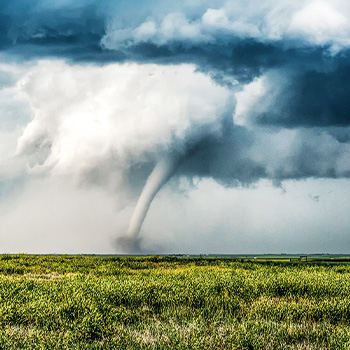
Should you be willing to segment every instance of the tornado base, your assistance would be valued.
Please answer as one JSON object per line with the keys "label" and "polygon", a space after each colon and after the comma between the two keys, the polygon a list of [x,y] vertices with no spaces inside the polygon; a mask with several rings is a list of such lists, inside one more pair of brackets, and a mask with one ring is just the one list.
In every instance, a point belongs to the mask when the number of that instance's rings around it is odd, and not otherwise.
{"label": "tornado base", "polygon": [[135,254],[143,252],[140,246],[141,241],[139,238],[127,236],[122,236],[117,239],[117,245],[122,248],[123,252],[127,253],[131,253]]}

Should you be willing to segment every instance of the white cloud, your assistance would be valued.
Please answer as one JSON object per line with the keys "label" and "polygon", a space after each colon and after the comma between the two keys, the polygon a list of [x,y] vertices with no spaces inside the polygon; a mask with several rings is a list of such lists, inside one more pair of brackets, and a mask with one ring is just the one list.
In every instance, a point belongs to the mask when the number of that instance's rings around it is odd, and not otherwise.
{"label": "white cloud", "polygon": [[292,16],[288,30],[293,35],[299,35],[305,38],[312,43],[321,45],[328,44],[334,45],[336,49],[343,46],[346,47],[350,45],[350,37],[349,6],[346,2],[340,1],[335,1],[333,2],[321,0],[314,0],[309,2]]}
{"label": "white cloud", "polygon": [[201,26],[200,22],[194,21],[190,21],[186,16],[181,13],[170,13],[163,18],[158,23],[153,19],[145,21],[135,28],[129,27],[121,29],[119,28],[120,24],[112,22],[108,27],[107,33],[103,38],[101,42],[102,46],[109,49],[113,49],[122,46],[127,46],[130,44],[137,44],[143,42],[150,42],[162,45],[170,41],[199,42],[205,42],[210,41],[210,37],[201,32]]}
{"label": "white cloud", "polygon": [[267,93],[266,84],[267,79],[266,75],[261,77],[257,78],[252,82],[244,86],[243,89],[235,94],[236,100],[236,107],[235,112],[233,118],[235,124],[237,125],[249,127],[249,125],[252,121],[251,120],[251,111],[255,109],[256,106],[260,101]]}
{"label": "white cloud", "polygon": [[43,61],[24,78],[23,88],[34,114],[33,119],[26,127],[18,143],[18,154],[41,152],[48,157],[38,164],[32,170],[72,176],[79,180],[83,179],[86,174],[103,169],[113,169],[114,182],[125,174],[131,164],[148,160],[149,156],[155,157],[159,154],[175,147],[180,151],[189,143],[206,134],[221,132],[220,116],[229,109],[231,93],[228,89],[218,86],[206,75],[196,72],[193,65],[168,66],[125,64],[113,64],[102,67],[92,66],[71,66],[59,61]]}
{"label": "white cloud", "polygon": [[156,25],[154,21],[143,22],[139,27],[135,28],[134,35],[133,35],[136,41],[140,42],[149,40],[151,37],[155,35],[157,30]]}
{"label": "white cloud", "polygon": [[350,14],[350,7],[346,1],[342,0],[331,1],[321,0],[310,0],[306,1],[296,0],[289,0],[281,2],[271,1],[252,1],[248,3],[237,0],[230,0],[216,7],[208,8],[198,6],[195,15],[192,8],[183,7],[182,11],[165,13],[149,18],[135,26],[120,27],[119,18],[112,19],[106,33],[101,42],[102,46],[109,49],[117,49],[125,45],[143,42],[149,42],[159,45],[170,44],[175,41],[181,41],[188,44],[207,43],[233,36],[244,38],[255,38],[262,41],[278,40],[283,38],[301,42],[319,45],[330,44],[333,52],[349,45],[350,24],[347,19]]}
{"label": "white cloud", "polygon": [[159,40],[160,43],[165,43],[169,41],[175,40],[186,41],[186,40],[199,41],[206,40],[205,36],[201,32],[200,24],[195,21],[189,21],[183,14],[179,13],[172,13],[166,16],[165,16],[161,23],[160,27]]}

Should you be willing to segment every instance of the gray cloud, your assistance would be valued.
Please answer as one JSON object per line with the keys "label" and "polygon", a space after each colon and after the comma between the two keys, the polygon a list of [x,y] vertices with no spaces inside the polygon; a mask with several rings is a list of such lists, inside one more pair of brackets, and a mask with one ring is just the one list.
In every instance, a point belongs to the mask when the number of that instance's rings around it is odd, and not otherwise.
{"label": "gray cloud", "polygon": [[320,127],[342,127],[349,126],[350,121],[349,108],[349,82],[350,66],[348,56],[348,52],[343,52],[341,56],[336,56],[320,67],[315,66],[304,69],[279,69],[268,73],[262,87],[263,91],[260,97],[255,100],[255,106],[250,109],[248,118],[253,122],[265,125],[273,125],[283,127],[311,127],[315,126]]}

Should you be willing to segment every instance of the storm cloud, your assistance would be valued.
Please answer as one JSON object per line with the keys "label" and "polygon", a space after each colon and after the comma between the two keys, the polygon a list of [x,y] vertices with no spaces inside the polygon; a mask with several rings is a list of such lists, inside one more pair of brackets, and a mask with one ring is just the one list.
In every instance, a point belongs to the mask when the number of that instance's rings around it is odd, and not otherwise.
{"label": "storm cloud", "polygon": [[[159,180],[162,185],[172,176],[172,189],[179,190],[184,179],[194,184],[198,179],[211,179],[226,188],[249,187],[266,179],[281,187],[284,181],[312,178],[340,179],[350,177],[350,43],[349,4],[344,0],[330,1],[321,0],[272,2],[227,0],[213,1],[94,1],[65,1],[59,2],[15,0],[4,2],[0,12],[0,67],[1,135],[4,142],[1,150],[0,183],[4,193],[35,178],[63,178],[82,186],[96,185],[120,197],[125,204],[137,198],[154,168],[170,155],[177,159],[166,179]],[[161,187],[156,186],[151,201]]]}

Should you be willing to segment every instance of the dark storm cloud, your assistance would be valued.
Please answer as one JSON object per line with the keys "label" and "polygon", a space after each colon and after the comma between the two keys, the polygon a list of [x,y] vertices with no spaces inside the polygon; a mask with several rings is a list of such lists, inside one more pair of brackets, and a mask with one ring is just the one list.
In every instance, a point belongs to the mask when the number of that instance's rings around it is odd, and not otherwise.
{"label": "dark storm cloud", "polygon": [[[98,4],[91,1],[84,3],[78,1],[72,6],[63,5],[56,7],[48,5],[41,1],[5,1],[0,11],[0,47],[3,52],[8,52],[15,55],[20,59],[47,57],[61,57],[75,61],[89,61],[98,63],[129,60],[141,62],[176,63],[184,62],[197,64],[202,71],[212,71],[213,76],[218,77],[223,74],[231,75],[246,83],[261,73],[264,69],[281,65],[286,61],[286,57],[295,56],[295,52],[286,51],[280,44],[261,43],[253,39],[226,38],[222,41],[219,36],[216,43],[185,43],[180,40],[176,40],[162,45],[149,42],[143,42],[112,49],[108,49],[101,46],[101,41],[105,34],[110,15],[107,11],[112,8],[120,22],[121,27],[126,21],[125,16],[118,16],[118,11],[125,11],[127,6],[112,6],[110,2],[103,1]],[[145,19],[140,15],[140,8],[135,16],[141,23]],[[128,14],[127,21],[131,20]]]}
{"label": "dark storm cloud", "polygon": [[[193,148],[189,148],[178,169],[177,174],[186,176],[190,178],[196,177],[213,178],[222,185],[230,187],[240,185],[248,186],[263,178],[267,178],[273,181],[276,185],[280,185],[283,180],[313,177],[335,178],[342,177],[350,177],[349,152],[349,137],[342,143],[325,128],[304,128],[291,130],[285,129],[281,131],[265,129],[254,131],[241,127],[229,124],[229,119],[223,121],[224,133],[219,137],[203,137]],[[334,134],[340,131],[333,129]]]}
{"label": "dark storm cloud", "polygon": [[69,59],[86,59],[91,58],[102,51],[100,47],[99,42],[105,31],[105,22],[106,18],[101,9],[105,9],[103,0],[98,7],[96,2],[90,1],[83,2],[81,1],[56,3],[41,1],[27,1],[25,0],[11,1],[4,0],[0,12],[0,46],[4,52],[8,52],[17,55],[20,59],[37,58],[48,56],[60,56]]}
{"label": "dark storm cloud", "polygon": [[[335,31],[334,38],[323,33],[311,33],[309,28],[303,29],[300,15],[287,29],[281,23],[293,16],[282,12],[280,17],[273,18],[274,3],[268,1],[266,9],[257,2],[252,8],[239,1],[195,2],[194,6],[185,1],[176,2],[112,1],[65,1],[55,4],[47,1],[5,0],[0,11],[0,47],[3,53],[16,56],[19,61],[31,58],[59,57],[77,63],[86,61],[98,64],[131,61],[141,63],[177,64],[182,63],[194,63],[198,70],[209,75],[219,83],[239,92],[258,78],[265,77],[264,93],[245,113],[245,118],[251,125],[265,128],[254,130],[232,124],[232,112],[223,119],[216,120],[224,132],[219,137],[198,131],[194,141],[190,141],[177,173],[192,176],[212,177],[226,185],[233,185],[238,182],[248,184],[265,177],[278,181],[287,178],[347,176],[347,170],[336,165],[347,151],[346,146],[350,139],[349,133],[340,128],[349,125],[350,95],[350,55],[343,37]],[[271,157],[274,145],[267,142],[270,136],[275,137],[280,129],[297,129],[302,128],[321,128],[322,131],[302,129],[284,152]],[[131,183],[140,183],[139,177],[149,174],[154,163],[139,164],[136,160],[129,170]],[[303,2],[285,2],[289,6],[299,6],[302,10]],[[270,153],[265,150],[269,147],[273,148]],[[323,147],[319,147],[322,142],[327,144]]]}
{"label": "dark storm cloud", "polygon": [[265,125],[274,125],[284,127],[296,127],[300,126],[307,127],[313,126],[322,127],[340,127],[349,126],[350,122],[350,83],[350,52],[346,51],[331,58],[327,59],[323,66],[316,62],[314,67],[308,67],[300,69],[294,69],[286,72],[283,82],[279,81],[279,77],[275,76],[272,80],[272,86],[275,102],[272,109],[269,105],[268,110],[262,112],[256,108],[254,119],[258,122]]}
{"label": "dark storm cloud", "polygon": [[[143,23],[149,15],[155,12],[152,4],[136,1],[128,2],[120,1],[114,2],[105,0],[101,1],[65,1],[60,4],[56,4],[38,0],[34,1],[20,0],[11,1],[5,0],[0,10],[0,46],[3,52],[10,52],[22,58],[56,56],[79,61],[86,60],[98,62],[128,60],[141,61],[155,61],[159,63],[174,63],[189,62],[197,64],[201,70],[217,70],[234,76],[243,81],[248,81],[262,73],[266,69],[302,60],[307,65],[312,59],[315,65],[320,59],[323,49],[310,47],[302,50],[298,50],[281,40],[267,40],[250,36],[242,37],[234,33],[217,32],[211,40],[198,41],[195,37],[187,38],[175,37],[165,41],[149,40],[130,41],[126,33],[125,43],[107,45],[103,43],[112,21],[119,31],[128,30],[131,24],[135,28]],[[164,2],[162,6],[157,5],[160,17],[179,9],[170,2]],[[204,1],[194,14],[184,5],[184,10],[195,18],[203,14],[206,8]],[[215,7],[215,2],[210,4]],[[118,32],[118,37],[123,35]]]}
{"label": "dark storm cloud", "polygon": [[[196,64],[199,70],[209,74],[220,82],[219,78],[230,77],[235,79],[240,83],[248,83],[268,70],[268,69],[301,64],[306,67],[324,66],[325,59],[324,54],[324,49],[316,47],[307,47],[300,50],[286,46],[283,42],[267,43],[260,42],[253,38],[243,39],[232,37],[229,41],[212,43],[207,43],[189,46],[179,42],[174,42],[169,45],[158,46],[154,44],[147,43],[137,44],[124,49],[125,57],[142,62],[173,63],[183,62]],[[220,80],[224,83],[225,79]]]}
{"label": "dark storm cloud", "polygon": [[9,52],[24,58],[37,57],[57,56],[79,61],[86,60],[98,62],[127,60],[140,61],[155,61],[159,63],[174,63],[189,62],[197,64],[204,71],[216,70],[225,74],[232,75],[246,83],[270,68],[296,64],[301,68],[312,65],[322,69],[326,63],[324,57],[330,45],[301,44],[301,39],[273,39],[252,34],[242,34],[239,30],[233,31],[208,29],[202,22],[203,30],[211,31],[208,38],[202,38],[200,32],[187,37],[176,34],[179,25],[174,18],[171,23],[175,34],[165,34],[160,38],[140,38],[136,40],[134,31],[145,23],[150,16],[161,20],[182,11],[189,26],[199,20],[210,10],[210,6],[220,8],[226,1],[208,2],[202,1],[191,8],[186,2],[178,2],[176,6],[169,1],[165,1],[160,4],[154,1],[147,3],[140,1],[114,1],[103,0],[98,2],[94,0],[84,1],[66,1],[56,3],[39,0],[34,1],[24,0],[4,0],[0,12],[0,46],[3,52]]}
{"label": "dark storm cloud", "polygon": [[[280,40],[274,41],[269,40],[265,42],[251,37],[241,38],[233,33],[229,36],[217,34],[214,41],[206,42],[200,42],[185,40],[178,38],[165,43],[156,43],[151,41],[137,42],[109,49],[100,43],[104,38],[111,15],[109,11],[113,11],[120,22],[121,29],[126,20],[124,16],[118,16],[118,11],[125,11],[126,6],[112,6],[111,2],[103,1],[97,4],[92,1],[84,3],[78,1],[73,5],[62,5],[55,8],[40,1],[6,1],[0,12],[0,47],[3,52],[15,55],[19,60],[52,57],[60,57],[77,62],[82,61],[94,62],[98,64],[108,62],[134,61],[139,62],[153,62],[161,64],[193,63],[197,65],[199,70],[208,73],[220,82],[225,83],[225,77],[233,77],[241,83],[248,83],[268,69],[300,62],[304,65],[322,65],[324,49],[310,46],[299,50]],[[146,14],[142,17],[139,10],[135,16],[141,23],[146,18]],[[127,21],[131,20],[127,15]]]}
{"label": "dark storm cloud", "polygon": [[[302,34],[297,39],[285,38],[270,39],[269,35],[262,36],[252,33],[242,34],[239,28],[230,32],[227,28],[213,29],[203,20],[210,10],[210,6],[218,9],[230,2],[220,1],[208,3],[201,2],[192,7],[181,1],[176,7],[170,1],[145,3],[138,1],[66,1],[55,3],[44,1],[4,0],[0,12],[0,47],[2,51],[17,55],[21,59],[48,57],[60,57],[75,61],[88,61],[98,63],[117,61],[128,61],[166,63],[173,64],[184,62],[197,64],[199,70],[207,73],[224,84],[229,76],[243,83],[247,83],[272,68],[284,68],[292,70],[291,81],[287,88],[287,95],[280,107],[283,114],[287,108],[291,115],[262,115],[259,119],[264,123],[296,125],[347,125],[347,118],[343,111],[348,107],[346,101],[347,91],[343,90],[349,74],[349,54],[341,51],[334,58],[327,53],[331,44],[316,45],[312,43],[302,42]],[[190,28],[201,25],[197,32],[186,37],[178,33],[180,25],[173,19],[171,23],[174,34],[165,33],[136,37],[135,31],[147,22],[149,18],[160,24],[168,16],[183,11],[185,24]],[[322,96],[322,104],[318,104],[314,98],[317,94]],[[254,20],[259,24],[259,6]],[[296,101],[289,110],[290,101]],[[309,103],[303,103],[307,98]]]}
{"label": "dark storm cloud", "polygon": [[252,145],[254,141],[253,135],[244,128],[233,126],[230,122],[230,118],[228,115],[223,121],[223,134],[219,137],[208,136],[203,138],[191,148],[188,151],[179,167],[178,173],[191,177],[210,177],[215,179],[224,186],[236,186],[239,184],[249,184],[267,175],[264,168],[252,160],[246,152]]}

